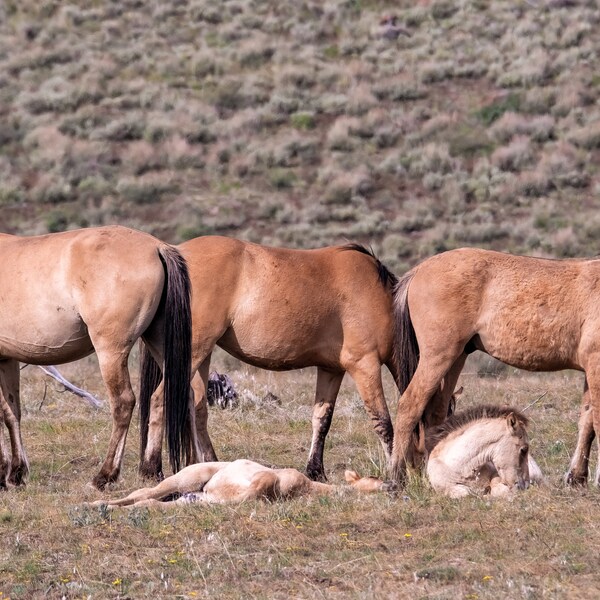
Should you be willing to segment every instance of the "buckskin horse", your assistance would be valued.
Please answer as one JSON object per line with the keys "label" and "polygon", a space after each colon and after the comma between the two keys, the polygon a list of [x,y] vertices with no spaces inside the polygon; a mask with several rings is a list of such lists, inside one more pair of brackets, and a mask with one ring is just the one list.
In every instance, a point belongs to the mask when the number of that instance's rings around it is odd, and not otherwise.
{"label": "buckskin horse", "polygon": [[[208,412],[205,393],[212,351],[216,344],[245,363],[271,370],[286,370],[317,366],[317,384],[312,421],[313,433],[306,472],[311,479],[326,480],[323,464],[323,450],[337,395],[345,372],[349,372],[354,381],[387,456],[392,453],[393,429],[382,386],[381,367],[386,365],[398,383],[402,378],[401,368],[396,365],[394,351],[394,320],[392,312],[392,287],[397,278],[370,252],[357,244],[309,250],[274,248],[218,236],[205,236],[188,241],[178,246],[188,265],[192,287],[192,369],[199,369],[192,383],[196,405],[196,423],[203,461],[217,461],[207,429]],[[161,401],[154,379],[160,372],[146,354],[142,359],[140,401],[142,441],[142,451],[146,443],[144,422],[152,418]]]}
{"label": "buckskin horse", "polygon": [[415,437],[421,419],[427,425],[437,425],[446,417],[451,394],[469,353],[480,350],[512,366],[533,371],[576,369],[586,373],[577,449],[573,456],[567,478],[570,483],[586,483],[589,451],[594,432],[600,431],[600,298],[600,259],[556,260],[519,256],[473,248],[463,248],[442,253],[420,263],[397,282],[394,292],[394,311],[399,339],[398,352],[404,362],[408,384],[400,399],[394,427],[395,437],[391,468],[396,479],[402,479],[407,464],[416,462]]}
{"label": "buckskin horse", "polygon": [[[10,433],[12,456],[10,466],[3,436],[0,446],[0,487],[5,488],[8,482],[18,485],[24,483],[29,469],[20,431],[19,361],[39,365],[49,365],[77,360],[95,351],[109,396],[113,423],[106,459],[92,482],[100,490],[118,477],[135,398],[130,382],[127,361],[132,345],[141,337],[149,351],[164,371],[164,411],[171,464],[175,471],[179,469],[184,453],[195,447],[195,433],[189,425],[191,409],[189,389],[190,368],[190,295],[187,268],[179,251],[147,234],[122,227],[102,227],[31,237],[21,237],[0,233],[0,392],[0,426],[5,423]],[[162,421],[150,424],[150,445],[140,464],[143,475],[158,476],[160,469],[160,448],[163,432]]]}

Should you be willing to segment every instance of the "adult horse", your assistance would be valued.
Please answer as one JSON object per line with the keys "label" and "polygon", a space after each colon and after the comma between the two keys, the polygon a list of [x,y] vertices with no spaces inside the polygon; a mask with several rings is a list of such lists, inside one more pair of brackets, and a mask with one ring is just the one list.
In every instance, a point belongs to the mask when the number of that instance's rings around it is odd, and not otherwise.
{"label": "adult horse", "polygon": [[[3,419],[11,434],[12,460],[10,466],[3,438],[0,447],[0,487],[6,487],[7,477],[11,483],[22,484],[28,472],[28,464],[20,432],[19,361],[40,365],[58,364],[79,359],[95,351],[109,396],[113,421],[107,456],[93,483],[100,489],[118,477],[135,398],[131,387],[127,362],[132,345],[141,337],[155,360],[163,367],[166,429],[172,467],[179,470],[183,450],[193,446],[187,421],[189,416],[190,338],[190,312],[189,279],[185,263],[178,250],[144,233],[121,227],[102,227],[31,237],[0,234],[0,352],[0,426]],[[156,455],[149,453],[140,464],[142,474],[158,476],[160,468]],[[151,436],[155,446],[162,441],[162,425],[151,424]]]}
{"label": "adult horse", "polygon": [[[271,370],[286,370],[317,366],[317,384],[312,421],[313,433],[306,472],[311,479],[325,480],[323,453],[325,438],[329,429],[336,399],[345,371],[353,378],[386,454],[390,457],[393,441],[393,428],[384,396],[381,378],[381,366],[386,365],[398,383],[402,375],[394,360],[394,321],[392,311],[392,287],[397,278],[371,253],[357,244],[310,250],[273,248],[219,236],[208,236],[187,241],[178,247],[187,262],[194,293],[192,299],[192,365],[199,365],[199,373],[193,381],[196,405],[196,422],[200,446],[205,461],[216,461],[216,456],[207,431],[206,387],[212,351],[216,344],[245,363]],[[159,393],[152,394],[156,370],[146,355],[142,362],[140,401],[142,428],[142,450],[146,444],[144,423],[161,402]]]}
{"label": "adult horse", "polygon": [[533,371],[551,371],[563,369],[576,369],[585,372],[584,398],[577,450],[572,459],[568,479],[583,484],[587,478],[587,463],[593,430],[600,431],[600,312],[600,259],[554,260],[519,256],[472,248],[465,248],[446,252],[425,260],[399,280],[395,288],[395,314],[401,340],[399,350],[409,372],[415,373],[400,399],[396,420],[392,467],[396,478],[402,478],[406,464],[414,462],[414,444],[412,438],[422,418],[428,425],[440,423],[445,417],[451,394],[469,353],[479,349],[512,366]]}

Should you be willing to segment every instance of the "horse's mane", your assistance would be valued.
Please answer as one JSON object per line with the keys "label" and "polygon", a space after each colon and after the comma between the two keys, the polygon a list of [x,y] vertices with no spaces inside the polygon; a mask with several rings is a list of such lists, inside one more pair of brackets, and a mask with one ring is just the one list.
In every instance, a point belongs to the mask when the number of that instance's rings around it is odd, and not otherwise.
{"label": "horse's mane", "polygon": [[367,248],[359,243],[349,243],[342,246],[340,249],[344,251],[356,251],[371,257],[375,262],[378,273],[378,277],[383,286],[387,288],[388,284],[392,286],[396,284],[398,280],[397,276],[388,269],[376,256],[372,248]]}
{"label": "horse's mane", "polygon": [[445,422],[438,426],[428,430],[426,434],[426,444],[429,450],[433,449],[440,442],[451,434],[464,426],[481,419],[486,419],[505,418],[512,413],[519,424],[526,428],[530,420],[524,414],[514,407],[493,405],[478,405],[461,412],[451,415]]}

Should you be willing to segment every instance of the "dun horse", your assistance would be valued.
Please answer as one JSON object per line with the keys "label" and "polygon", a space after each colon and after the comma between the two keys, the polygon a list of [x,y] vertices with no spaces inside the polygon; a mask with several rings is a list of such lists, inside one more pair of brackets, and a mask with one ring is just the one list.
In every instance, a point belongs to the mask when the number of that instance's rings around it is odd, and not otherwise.
{"label": "dun horse", "polygon": [[[312,423],[313,433],[306,472],[310,478],[324,480],[323,449],[340,385],[346,371],[352,376],[387,456],[392,452],[393,430],[381,383],[381,366],[386,365],[398,382],[399,371],[394,362],[394,321],[392,313],[392,286],[396,279],[371,253],[357,245],[352,245],[311,250],[271,248],[223,237],[207,236],[188,241],[178,247],[188,264],[193,291],[192,310],[192,368],[200,371],[193,381],[196,405],[196,421],[199,439],[204,461],[216,461],[216,456],[207,431],[206,389],[212,350],[217,345],[244,362],[269,370],[286,370],[317,366],[317,383]],[[149,399],[156,384],[152,381],[157,372],[147,357],[143,361],[140,401],[142,420],[142,448],[146,447],[143,422],[155,413],[154,404],[160,405],[160,395],[156,393]]]}
{"label": "dun horse", "polygon": [[[164,408],[171,463],[175,470],[179,469],[184,449],[194,447],[190,440],[195,437],[186,424],[190,415],[189,391],[190,363],[190,313],[189,280],[185,263],[178,251],[147,234],[120,227],[103,227],[27,238],[0,234],[0,280],[3,284],[0,300],[0,426],[3,420],[9,430],[12,448],[12,460],[9,467],[4,437],[0,434],[0,487],[5,488],[7,483],[22,484],[29,470],[20,430],[19,361],[40,365],[63,363],[79,359],[95,351],[110,400],[113,423],[106,459],[93,482],[100,489],[118,477],[135,398],[131,387],[127,362],[132,345],[141,337],[152,355],[164,370]],[[157,476],[161,465],[151,458],[141,461],[140,469],[144,474]],[[152,437],[158,444],[162,439],[162,423],[150,423]]]}
{"label": "dun horse", "polygon": [[600,315],[600,260],[552,260],[518,256],[485,250],[466,248],[443,253],[426,260],[404,276],[395,287],[395,314],[401,339],[398,350],[406,366],[410,383],[401,396],[394,428],[395,434],[392,467],[396,478],[401,478],[407,462],[413,462],[415,445],[412,438],[422,418],[428,426],[444,421],[452,392],[469,353],[479,349],[512,366],[533,371],[550,371],[570,368],[585,371],[584,398],[577,449],[572,460],[568,477],[571,482],[583,483],[587,480],[588,459],[593,433],[600,430]]}
{"label": "dun horse", "polygon": [[[330,495],[336,490],[337,486],[310,480],[298,470],[290,468],[274,469],[246,459],[240,459],[233,462],[209,462],[191,465],[153,487],[136,490],[124,498],[109,501],[101,500],[91,503],[92,506],[158,506],[163,507],[175,504],[186,504],[195,502],[210,503],[238,503],[250,500],[264,499],[268,500],[289,499],[296,497],[309,495],[318,496]],[[345,476],[353,489],[363,492],[385,491],[389,489],[390,484],[373,477],[360,478],[354,471],[346,471]]]}

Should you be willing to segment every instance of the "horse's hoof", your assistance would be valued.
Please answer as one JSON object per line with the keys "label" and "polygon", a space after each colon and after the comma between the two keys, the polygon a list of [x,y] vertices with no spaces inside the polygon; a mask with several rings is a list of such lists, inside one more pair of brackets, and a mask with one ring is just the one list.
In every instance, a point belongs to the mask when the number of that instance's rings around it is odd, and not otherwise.
{"label": "horse's hoof", "polygon": [[108,474],[101,472],[93,478],[92,483],[93,486],[100,491],[104,491],[107,485],[115,482],[118,478],[119,472]]}
{"label": "horse's hoof", "polygon": [[571,487],[587,487],[587,475],[576,474],[569,470],[564,477],[564,485]]}
{"label": "horse's hoof", "polygon": [[398,483],[395,481],[388,480],[383,482],[380,489],[382,492],[386,492],[392,494],[398,493],[400,491],[400,487]]}
{"label": "horse's hoof", "polygon": [[164,481],[164,474],[161,468],[157,471],[153,469],[148,469],[140,467],[138,471],[139,476],[143,479],[158,482]]}
{"label": "horse's hoof", "polygon": [[324,470],[322,469],[307,467],[306,471],[306,475],[310,480],[318,482],[325,483],[328,481],[326,476]]}
{"label": "horse's hoof", "polygon": [[26,479],[29,471],[26,466],[20,465],[11,469],[9,477],[9,483],[15,486],[24,486],[26,483]]}

